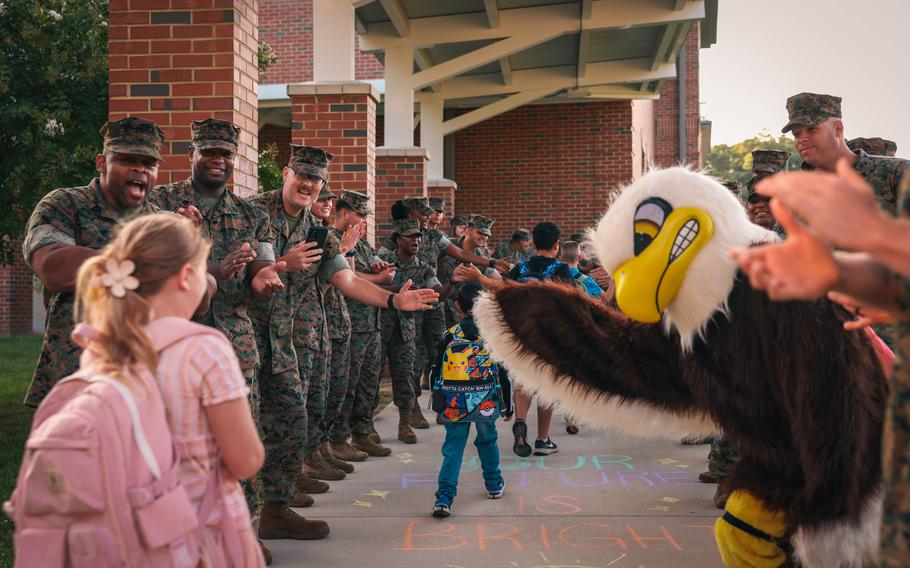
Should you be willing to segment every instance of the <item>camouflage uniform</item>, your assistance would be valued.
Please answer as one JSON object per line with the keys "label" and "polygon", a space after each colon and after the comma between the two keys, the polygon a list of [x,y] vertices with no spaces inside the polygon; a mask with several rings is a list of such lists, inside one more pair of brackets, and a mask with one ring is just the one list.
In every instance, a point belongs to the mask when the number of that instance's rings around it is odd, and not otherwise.
{"label": "camouflage uniform", "polygon": [[498,259],[503,259],[512,264],[516,264],[522,260],[527,260],[536,255],[536,251],[532,245],[525,250],[518,249],[518,250],[512,248],[512,240],[519,236],[522,241],[532,240],[531,232],[522,228],[514,230],[513,239],[510,239],[501,241],[494,251],[493,258]]}
{"label": "camouflage uniform", "polygon": [[847,141],[847,145],[852,151],[856,152],[862,150],[871,155],[878,155],[882,156],[895,157],[897,148],[896,143],[890,140],[877,137],[866,138],[862,137],[858,137]]}
{"label": "camouflage uniform", "polygon": [[[266,458],[261,474],[264,502],[269,503],[289,503],[292,497],[296,480],[300,476],[308,445],[308,388],[311,381],[325,383],[325,378],[317,375],[326,368],[327,345],[320,281],[327,282],[336,272],[347,268],[337,240],[329,236],[321,262],[300,271],[280,273],[285,289],[276,292],[268,302],[254,301],[250,313],[256,335],[261,367],[259,376],[260,396],[260,422],[264,435]],[[282,257],[296,245],[304,242],[308,228],[319,223],[309,210],[302,211],[296,227],[290,226],[284,214],[282,189],[255,196],[249,200],[270,218],[276,256]],[[296,172],[324,177],[331,154],[310,147],[293,145],[289,166]]]}
{"label": "camouflage uniform", "polygon": [[[27,264],[31,265],[32,254],[38,249],[54,244],[71,245],[99,250],[112,241],[119,226],[142,215],[157,212],[158,208],[146,201],[137,209],[119,210],[110,205],[101,194],[100,180],[96,177],[86,186],[56,189],[48,193],[38,204],[29,219],[23,244],[23,253]],[[76,371],[79,366],[79,349],[72,341],[70,335],[74,326],[74,291],[52,293],[49,299],[47,320],[42,351],[24,402],[36,408],[58,380]],[[153,122],[132,117],[105,124],[101,130],[106,150],[120,153],[135,154],[161,159],[159,151],[165,135]]]}
{"label": "camouflage uniform", "polygon": [[[897,193],[900,181],[907,164],[905,159],[870,155],[861,149],[856,151],[857,159],[853,167],[873,188],[880,206],[892,215],[896,214]],[[790,119],[781,132],[787,132],[798,125],[817,125],[831,118],[841,118],[841,97],[811,93],[800,93],[787,99],[786,105]],[[811,170],[816,168],[803,161],[800,169]]]}
{"label": "camouflage uniform", "polygon": [[715,474],[718,478],[723,479],[727,477],[735,464],[739,459],[739,455],[735,443],[731,441],[725,436],[715,435],[711,442],[708,460],[708,471]]}
{"label": "camouflage uniform", "polygon": [[[321,442],[329,441],[331,432],[335,429],[336,422],[340,420],[342,409],[348,392],[350,360],[350,348],[352,324],[344,295],[337,289],[331,287],[326,291],[325,300],[326,321],[328,325],[330,345],[329,384],[327,391],[325,410],[319,435]],[[331,228],[331,233],[339,242],[343,237],[343,232],[337,229]]]}
{"label": "camouflage uniform", "polygon": [[[415,395],[421,391],[414,375],[417,343],[417,331],[413,313],[390,309],[382,309],[382,361],[388,360],[393,389],[393,402],[400,409],[410,409],[414,403]],[[426,288],[434,288],[440,285],[433,268],[421,261],[418,255],[406,262],[399,259],[397,253],[386,253],[380,257],[387,262],[395,264],[397,270],[393,284],[400,285],[412,279],[413,289]],[[396,223],[398,233],[407,236],[421,233],[417,221],[405,220]]]}
{"label": "camouflage uniform", "polygon": [[[456,284],[449,296],[445,301],[445,311],[447,328],[453,326],[460,322],[462,318],[455,304],[455,299],[458,295],[461,286]],[[446,283],[450,281],[459,261],[447,256],[440,259],[437,268],[437,276],[441,282]],[[483,234],[492,235],[491,227],[494,222],[488,218],[478,215],[471,215],[468,224]],[[484,247],[479,246],[473,250],[474,254],[486,258],[490,258],[489,251]],[[478,267],[487,276],[491,276],[495,270],[488,267]],[[464,236],[453,243],[460,248],[464,249]]]}
{"label": "camouflage uniform", "polygon": [[[884,496],[881,536],[881,566],[889,568],[906,567],[910,556],[910,281],[894,275],[893,291],[899,310],[895,327],[897,358],[890,384],[890,394],[885,422],[883,456]],[[904,176],[900,191],[900,213],[903,218],[910,218],[910,173]]]}
{"label": "camouflage uniform", "polygon": [[[212,245],[208,260],[212,263],[220,263],[231,252],[248,243],[256,253],[256,261],[275,261],[269,218],[264,212],[226,189],[212,207],[207,210],[199,195],[200,191],[190,179],[157,187],[149,194],[149,200],[163,210],[174,211],[194,205],[202,212],[203,220],[200,228]],[[238,357],[243,374],[250,389],[249,399],[252,415],[258,425],[259,415],[259,390],[256,378],[260,364],[247,302],[250,291],[245,269],[231,279],[220,281],[208,313],[194,320],[219,330],[228,337]],[[213,119],[192,122],[193,142],[195,149],[220,148],[236,152],[239,129],[227,122]]]}

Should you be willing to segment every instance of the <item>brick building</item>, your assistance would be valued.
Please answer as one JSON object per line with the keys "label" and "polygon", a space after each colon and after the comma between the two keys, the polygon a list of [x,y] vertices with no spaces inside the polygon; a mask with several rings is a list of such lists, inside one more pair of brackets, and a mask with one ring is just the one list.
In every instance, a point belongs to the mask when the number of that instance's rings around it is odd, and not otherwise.
{"label": "brick building", "polygon": [[[387,230],[389,205],[407,193],[448,197],[450,213],[481,212],[496,219],[495,238],[504,238],[514,229],[547,217],[571,232],[586,227],[603,212],[610,191],[639,175],[649,166],[699,162],[698,52],[716,41],[717,0],[249,0],[110,0],[109,113],[111,120],[134,114],[157,121],[168,136],[158,182],[180,180],[189,173],[190,121],[213,117],[232,121],[243,129],[232,185],[240,195],[257,191],[259,150],[274,142],[283,165],[291,142],[323,146],[337,155],[330,168],[333,189],[360,190],[372,196],[378,215],[369,237]],[[0,334],[24,333],[41,328],[40,297],[34,295],[30,272],[19,259],[13,266],[0,268]],[[280,58],[261,77],[256,64],[260,42],[268,42]]]}

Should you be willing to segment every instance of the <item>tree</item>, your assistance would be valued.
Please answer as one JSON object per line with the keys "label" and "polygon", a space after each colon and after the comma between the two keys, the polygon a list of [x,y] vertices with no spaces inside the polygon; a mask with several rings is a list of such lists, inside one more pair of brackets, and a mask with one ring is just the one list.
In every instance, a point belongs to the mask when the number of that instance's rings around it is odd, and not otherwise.
{"label": "tree", "polygon": [[0,0],[0,264],[7,264],[17,252],[13,242],[23,234],[29,214],[42,196],[55,188],[86,184],[94,174],[94,157],[101,149],[102,139],[98,131],[107,119],[108,90],[107,29],[108,0]]}
{"label": "tree", "polygon": [[797,169],[802,161],[794,147],[793,141],[784,135],[775,138],[765,131],[756,136],[733,145],[720,144],[712,146],[710,152],[704,159],[705,169],[712,175],[722,180],[736,180],[744,184],[752,177],[752,161],[751,152],[759,149],[782,150],[791,154],[788,163],[788,169]]}
{"label": "tree", "polygon": [[260,193],[270,191],[281,188],[283,183],[282,167],[278,162],[278,149],[275,143],[267,145],[266,148],[260,151],[258,165],[259,189]]}

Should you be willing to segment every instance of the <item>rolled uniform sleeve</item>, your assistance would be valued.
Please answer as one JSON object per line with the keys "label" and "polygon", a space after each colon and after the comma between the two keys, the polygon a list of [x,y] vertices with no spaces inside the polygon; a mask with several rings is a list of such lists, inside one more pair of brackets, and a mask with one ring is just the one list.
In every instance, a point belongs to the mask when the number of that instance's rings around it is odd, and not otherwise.
{"label": "rolled uniform sleeve", "polygon": [[67,206],[65,193],[61,190],[55,190],[44,197],[35,208],[29,220],[26,236],[23,242],[23,254],[27,263],[31,266],[31,258],[34,252],[40,248],[53,244],[76,245],[74,208]]}
{"label": "rolled uniform sleeve", "polygon": [[441,234],[437,244],[440,251],[444,250],[451,244],[452,244],[448,237],[443,234]]}
{"label": "rolled uniform sleeve", "polygon": [[342,254],[337,254],[328,258],[324,258],[321,262],[318,271],[318,276],[323,282],[327,282],[337,273],[343,270],[350,270],[350,267]]}
{"label": "rolled uniform sleeve", "polygon": [[275,262],[276,258],[274,250],[272,243],[260,241],[257,246],[255,250],[256,256],[256,260],[263,261],[268,261]]}
{"label": "rolled uniform sleeve", "polygon": [[443,286],[439,280],[435,275],[425,280],[423,287],[429,289],[434,289]]}

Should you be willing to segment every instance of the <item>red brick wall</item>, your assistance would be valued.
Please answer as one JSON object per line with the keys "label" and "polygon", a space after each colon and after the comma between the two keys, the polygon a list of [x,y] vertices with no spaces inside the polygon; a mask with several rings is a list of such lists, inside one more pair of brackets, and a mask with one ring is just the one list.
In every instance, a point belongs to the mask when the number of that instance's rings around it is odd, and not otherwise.
{"label": "red brick wall", "polygon": [[495,219],[493,242],[510,237],[515,227],[530,227],[542,220],[555,221],[566,235],[589,226],[604,212],[610,191],[618,185],[630,181],[632,176],[632,160],[631,103],[627,101],[525,106],[455,133],[455,176],[458,186],[455,208],[458,214],[480,213]]}
{"label": "red brick wall", "polygon": [[376,159],[376,192],[375,207],[377,228],[376,233],[380,238],[392,230],[390,210],[394,202],[408,196],[427,196],[427,181],[426,156],[388,156],[378,155]]}
{"label": "red brick wall", "polygon": [[[655,103],[656,142],[655,165],[666,167],[679,164],[679,133],[678,125],[679,99],[678,80],[672,79],[665,82],[660,92],[661,97]],[[687,73],[686,88],[686,163],[700,165],[700,149],[699,145],[700,125],[699,94],[699,37],[697,22],[692,28],[684,44],[684,48],[680,55],[685,60]]]}
{"label": "red brick wall", "polygon": [[21,249],[21,240],[14,244],[16,253],[11,264],[7,266],[0,266],[0,336],[27,334],[32,333],[32,309],[33,287],[32,274],[19,253]]}
{"label": "red brick wall", "polygon": [[214,117],[230,121],[240,127],[242,132],[233,180],[234,188],[243,194],[257,191],[258,105],[256,90],[258,75],[256,60],[258,20],[256,0],[110,0],[109,85],[109,116],[114,120],[130,115],[143,117],[155,121],[166,133],[167,143],[163,151],[165,162],[160,169],[158,182],[165,183],[186,177],[190,170],[186,156],[190,140],[190,121]]}
{"label": "red brick wall", "polygon": [[[269,68],[262,78],[262,84],[289,83],[313,81],[313,0],[260,0],[260,40],[269,44],[279,57],[278,61]],[[382,65],[373,54],[359,52],[359,37],[355,46],[355,79],[373,79],[382,78],[384,73]]]}

